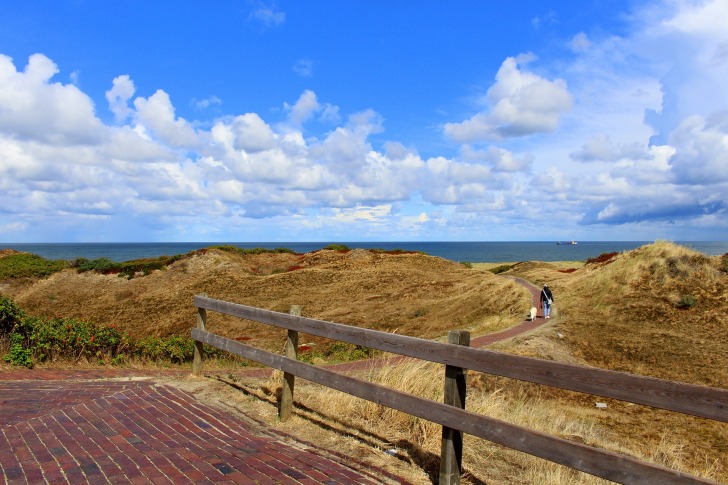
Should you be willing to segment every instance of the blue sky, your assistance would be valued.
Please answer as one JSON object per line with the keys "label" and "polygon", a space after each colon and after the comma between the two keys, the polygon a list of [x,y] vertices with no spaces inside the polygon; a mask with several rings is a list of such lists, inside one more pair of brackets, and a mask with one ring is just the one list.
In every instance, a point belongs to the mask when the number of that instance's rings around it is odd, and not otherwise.
{"label": "blue sky", "polygon": [[0,5],[0,242],[227,241],[317,241],[728,240],[728,0],[446,2],[442,1],[155,1],[28,0]]}

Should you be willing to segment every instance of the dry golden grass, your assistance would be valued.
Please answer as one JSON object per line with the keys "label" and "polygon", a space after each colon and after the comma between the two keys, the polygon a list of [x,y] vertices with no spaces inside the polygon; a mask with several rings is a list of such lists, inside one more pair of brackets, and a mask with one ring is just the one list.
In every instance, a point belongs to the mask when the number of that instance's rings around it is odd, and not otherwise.
{"label": "dry golden grass", "polygon": [[[725,388],[728,343],[725,317],[728,313],[726,279],[719,258],[709,258],[674,244],[661,242],[616,256],[607,262],[586,265],[572,272],[563,272],[573,265],[536,262],[519,263],[508,274],[525,277],[537,284],[548,282],[556,296],[556,318],[539,330],[496,346],[500,351],[576,363]],[[724,424],[623,402],[470,373],[467,408],[472,411],[574,441],[625,454],[724,483],[728,481],[728,427]],[[414,483],[429,483],[436,474],[440,443],[440,427],[421,420],[317,385],[305,384],[296,388],[296,399],[304,410],[315,409],[320,422],[336,421],[337,433],[357,441],[364,433],[375,448],[396,447],[401,461],[427,472],[429,477]],[[606,481],[471,437],[465,437],[465,483],[607,483]],[[442,401],[443,367],[411,361],[405,365],[374,370],[367,377],[372,381],[430,399]],[[682,309],[678,307],[684,293],[695,295],[696,301],[693,307]],[[294,428],[304,432],[305,411],[300,411]],[[262,387],[274,391],[278,381],[273,379]],[[608,404],[606,409],[595,408],[596,401]]]}
{"label": "dry golden grass", "polygon": [[[292,304],[302,305],[304,316],[380,330],[437,339],[453,328],[469,329],[474,332],[490,332],[516,324],[528,308],[527,292],[515,283],[487,272],[471,270],[460,264],[439,258],[418,254],[389,255],[360,250],[343,253],[326,250],[304,255],[283,254],[239,255],[216,250],[210,250],[176,262],[165,271],[156,271],[151,275],[129,280],[115,276],[65,270],[46,279],[37,280],[31,285],[9,282],[3,291],[33,315],[58,315],[114,325],[135,335],[154,335],[187,334],[195,324],[196,313],[192,303],[194,294],[206,293],[211,297],[287,313]],[[218,315],[210,315],[210,326],[216,333],[231,337],[248,337],[262,345],[280,340],[281,332],[275,333],[268,327]]]}
{"label": "dry golden grass", "polygon": [[[634,457],[718,481],[726,480],[724,453],[695,454],[683,433],[691,426],[699,426],[701,420],[687,418],[689,425],[676,428],[669,414],[608,400],[608,409],[596,409],[593,397],[578,398],[575,393],[541,390],[535,386],[469,372],[466,409],[480,414],[573,441]],[[433,423],[318,385],[297,381],[295,395],[296,407],[294,420],[285,424],[275,421],[273,397],[269,399],[268,423],[311,441],[327,444],[343,439],[352,450],[357,445],[369,449],[368,455],[381,466],[390,465],[384,450],[396,450],[399,472],[407,474],[412,482],[425,484],[436,481],[439,463],[441,428]],[[538,483],[558,485],[566,483],[597,484],[610,482],[470,436],[465,436],[463,464],[465,483]],[[368,371],[362,378],[395,389],[422,397],[442,402],[443,366],[412,360],[400,364],[385,366]],[[639,423],[629,423],[626,428],[609,416],[629,412],[631,408],[640,408],[639,413],[657,419],[649,433],[631,433],[630,427]],[[280,386],[282,374],[278,372],[258,387],[272,397]],[[415,478],[420,470],[427,475]]]}
{"label": "dry golden grass", "polygon": [[[728,387],[728,281],[720,256],[709,258],[686,248],[667,242],[659,242],[615,256],[608,261],[587,265],[572,273],[563,273],[545,263],[520,264],[510,272],[538,283],[548,282],[555,294],[556,316],[549,326],[534,334],[511,342],[511,347],[499,347],[516,353],[581,363],[614,370],[722,388]],[[598,414],[600,425],[608,430],[636,456],[649,457],[655,461],[724,482],[728,481],[728,428],[725,424],[608,400],[610,412]],[[575,402],[593,406],[596,398],[552,391],[553,406],[566,406]],[[686,294],[694,297],[692,306],[680,308]]]}
{"label": "dry golden grass", "polygon": [[710,258],[683,247],[662,241],[616,256],[610,264],[589,265],[573,274],[553,277],[559,308],[560,326],[573,353],[592,365],[628,372],[724,388],[728,387],[728,314],[728,279],[720,267],[718,258]]}
{"label": "dry golden grass", "polygon": [[[325,250],[302,258],[271,260],[239,257],[215,252],[176,263],[170,270],[134,281],[67,274],[15,290],[24,308],[30,303],[47,310],[79,311],[76,304],[80,299],[114,311],[106,314],[108,322],[118,318],[137,329],[145,325],[130,317],[136,311],[160,328],[144,330],[162,333],[192,326],[191,294],[203,292],[219,298],[286,312],[291,304],[303,304],[305,316],[433,339],[441,338],[450,329],[469,329],[475,336],[508,327],[521,320],[530,305],[528,293],[510,280],[490,274],[487,266],[476,265],[471,271],[461,265],[419,255],[393,256],[354,252],[344,255]],[[595,264],[526,262],[516,264],[505,274],[519,276],[539,285],[547,282],[555,294],[555,317],[539,330],[494,346],[500,351],[724,388],[728,387],[728,279],[721,258],[711,258],[670,243],[658,242]],[[621,402],[470,373],[467,409],[574,441],[634,456],[728,484],[728,427],[724,424]],[[407,478],[412,483],[432,483],[440,451],[440,428],[430,423],[300,380],[296,384],[295,418],[285,424],[276,422],[275,398],[280,376],[261,383],[249,377],[235,383],[245,391],[240,408],[255,413],[270,426],[383,467]],[[465,483],[548,483],[607,483],[599,479],[471,437],[465,437]],[[401,366],[376,369],[366,376],[372,381],[441,402],[444,371],[441,366],[411,362]],[[262,327],[211,317],[211,330],[230,336],[248,335],[267,340],[279,351],[285,337]],[[291,263],[303,268],[275,275],[275,268]],[[233,376],[236,369],[217,368],[214,373]],[[607,409],[595,408],[595,401],[607,403]],[[397,449],[395,458],[383,451]]]}
{"label": "dry golden grass", "polygon": [[[325,387],[298,380],[296,384],[294,418],[286,423],[277,422],[275,412],[275,394],[280,391],[281,373],[277,371],[268,379],[258,384],[243,378],[243,388],[251,395],[256,395],[265,405],[259,409],[259,417],[269,425],[304,439],[325,445],[393,471],[417,484],[434,483],[438,475],[441,433],[439,425]],[[721,454],[697,456],[689,450],[681,431],[668,427],[656,428],[648,436],[632,437],[604,416],[626,412],[630,406],[609,401],[608,410],[595,408],[593,399],[575,399],[562,393],[544,392],[530,385],[469,372],[467,406],[470,411],[573,441],[638,458],[719,481],[726,479]],[[464,445],[464,483],[490,483],[601,484],[610,482],[466,435]],[[436,401],[442,402],[443,366],[408,359],[403,363],[375,368],[358,376],[384,386]]]}

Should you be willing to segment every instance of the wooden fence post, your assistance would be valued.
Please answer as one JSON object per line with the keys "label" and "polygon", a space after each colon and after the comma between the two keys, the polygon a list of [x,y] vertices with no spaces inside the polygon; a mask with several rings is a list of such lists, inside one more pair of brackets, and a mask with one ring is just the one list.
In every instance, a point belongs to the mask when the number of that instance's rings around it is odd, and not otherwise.
{"label": "wooden fence post", "polygon": [[[442,431],[441,458],[439,485],[455,485],[460,484],[462,465],[463,432],[443,426]],[[465,372],[464,368],[446,365],[445,372],[444,403],[453,406],[465,409],[466,387]],[[448,336],[448,343],[452,344],[470,346],[470,333],[466,331],[449,331]]]}
{"label": "wooden fence post", "polygon": [[[279,407],[279,420],[286,421],[291,417],[292,411],[295,380],[295,375],[284,372],[281,396]],[[297,331],[293,330],[288,330],[285,351],[285,356],[293,359],[297,359],[298,347],[299,340]],[[302,309],[300,305],[291,305],[289,313],[296,316],[301,316]]]}
{"label": "wooden fence post", "polygon": [[[196,340],[195,344],[193,362],[193,374],[198,376],[202,374],[203,360],[203,343]],[[198,307],[197,322],[197,329],[204,331],[206,330],[207,317],[206,316],[206,309]],[[201,296],[207,296],[204,292]]]}

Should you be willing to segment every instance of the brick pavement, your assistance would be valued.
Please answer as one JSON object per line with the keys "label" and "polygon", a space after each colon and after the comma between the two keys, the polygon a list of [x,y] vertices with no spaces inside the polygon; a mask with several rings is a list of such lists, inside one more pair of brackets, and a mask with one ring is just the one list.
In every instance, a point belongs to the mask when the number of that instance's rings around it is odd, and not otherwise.
{"label": "brick pavement", "polygon": [[[0,372],[0,484],[48,483],[91,484],[123,483],[144,484],[154,483],[325,484],[377,484],[406,482],[382,471],[369,469],[353,461],[299,444],[289,443],[290,438],[270,432],[259,434],[250,431],[248,422],[198,401],[190,394],[171,386],[156,384],[154,377],[185,374],[181,372],[124,370],[14,370]],[[526,321],[507,330],[473,339],[470,346],[481,347],[526,332],[546,322],[542,317],[533,321]],[[533,305],[538,307],[539,289],[524,280],[516,278],[517,282],[530,290]],[[351,370],[350,366],[375,365],[371,360],[334,366],[339,370]]]}
{"label": "brick pavement", "polygon": [[126,483],[140,484],[217,483],[264,484],[372,484],[405,482],[380,470],[368,469],[359,463],[294,442],[288,437],[268,430],[264,433],[253,432],[249,422],[196,400],[193,395],[172,386],[157,383],[153,376],[146,379],[99,379],[103,377],[129,376],[130,371],[59,371],[36,370],[0,372],[0,484],[50,483],[89,484]]}
{"label": "brick pavement", "polygon": [[[536,319],[532,320],[525,320],[519,324],[506,330],[485,335],[472,339],[470,345],[477,348],[484,347],[493,343],[525,333],[538,327],[547,322],[543,317],[543,310],[539,308],[539,301],[541,289],[535,286],[529,282],[521,278],[508,276],[529,291],[531,295],[531,305],[538,309],[538,315]],[[555,317],[556,314],[555,309],[552,309]]]}

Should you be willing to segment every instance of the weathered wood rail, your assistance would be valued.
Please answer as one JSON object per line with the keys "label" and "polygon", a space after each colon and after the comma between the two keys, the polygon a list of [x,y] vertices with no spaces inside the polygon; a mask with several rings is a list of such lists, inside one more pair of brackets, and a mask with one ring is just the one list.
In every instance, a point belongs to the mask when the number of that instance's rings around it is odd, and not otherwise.
{"label": "weathered wood rail", "polygon": [[[198,311],[197,328],[192,330],[192,338],[197,342],[192,372],[200,374],[202,370],[202,345],[206,344],[284,372],[284,394],[293,395],[293,375],[418,417],[443,426],[443,452],[440,483],[459,483],[462,437],[463,432],[587,473],[620,483],[639,484],[691,484],[715,482],[661,466],[542,433],[465,410],[464,369],[507,377],[543,385],[640,404],[728,423],[728,390],[695,385],[533,358],[515,356],[463,345],[463,332],[451,332],[449,344],[323,321],[236,304],[198,295],[193,299]],[[446,365],[446,404],[422,398],[298,361],[294,356],[298,332],[331,339]],[[208,310],[287,329],[289,333],[286,357],[206,332],[206,314]],[[280,415],[290,414],[290,403],[281,405]]]}

